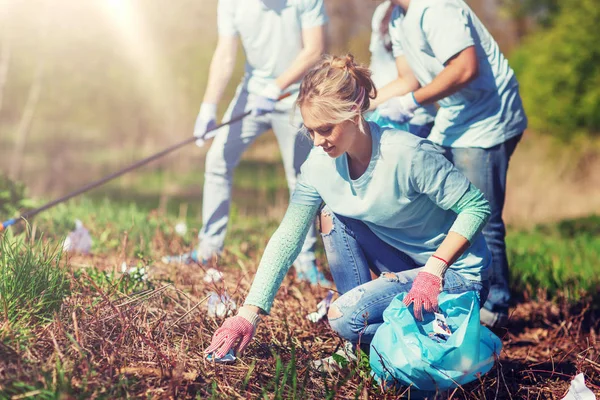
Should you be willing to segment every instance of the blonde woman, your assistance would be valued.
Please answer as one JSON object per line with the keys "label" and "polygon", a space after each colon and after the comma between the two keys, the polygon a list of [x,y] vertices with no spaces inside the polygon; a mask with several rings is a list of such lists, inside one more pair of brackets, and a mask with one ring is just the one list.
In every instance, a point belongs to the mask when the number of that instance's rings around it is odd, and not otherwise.
{"label": "blonde woman", "polygon": [[[277,291],[285,275],[301,248],[304,237],[323,202],[327,205],[320,213],[322,233],[329,266],[340,296],[331,306],[327,317],[334,331],[351,343],[368,343],[381,323],[383,311],[397,294],[408,291],[407,304],[413,304],[416,318],[437,308],[437,298],[441,291],[456,293],[473,290],[479,293],[482,304],[487,295],[487,270],[491,257],[480,231],[489,216],[489,205],[482,195],[455,167],[433,148],[431,143],[407,132],[383,128],[363,118],[376,94],[369,70],[355,63],[352,56],[341,57],[328,56],[303,79],[297,101],[306,129],[315,145],[304,165],[289,207],[280,226],[267,245],[249,293],[238,315],[227,319],[215,333],[206,352],[221,357],[231,349],[242,352],[252,339],[262,314],[268,314]],[[370,270],[382,275],[371,282]]]}

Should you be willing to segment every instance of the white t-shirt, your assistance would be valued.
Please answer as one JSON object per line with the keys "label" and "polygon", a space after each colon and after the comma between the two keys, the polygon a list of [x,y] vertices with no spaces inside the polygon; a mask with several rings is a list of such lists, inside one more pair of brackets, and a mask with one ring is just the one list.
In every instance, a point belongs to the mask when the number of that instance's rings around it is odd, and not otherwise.
{"label": "white t-shirt", "polygon": [[[267,85],[288,69],[303,47],[302,36],[302,30],[323,25],[328,21],[324,6],[323,0],[219,0],[217,15],[219,36],[230,36],[239,35],[245,52],[246,62],[244,82],[248,91],[257,95]],[[287,88],[288,91],[298,89],[300,83],[296,83]]]}
{"label": "white t-shirt", "polygon": [[[387,10],[390,5],[390,1],[388,0],[380,4],[373,13],[372,22],[372,31],[369,49],[371,53],[371,58],[370,69],[372,72],[372,79],[375,85],[378,89],[386,85],[398,77],[397,67],[392,52],[387,50],[385,41],[389,40],[391,46],[391,37],[384,38],[381,34],[380,27]],[[413,125],[424,125],[434,121],[436,110],[435,106],[432,104],[427,106],[418,108],[414,113],[414,117],[408,122]]]}
{"label": "white t-shirt", "polygon": [[422,86],[429,84],[445,67],[445,62],[471,45],[475,47],[479,65],[478,76],[463,88],[438,102],[440,106],[429,140],[446,147],[471,147],[490,148],[522,133],[528,124],[519,93],[518,84],[513,72],[494,39],[466,3],[461,0],[412,0],[406,14],[398,6],[394,11],[390,25],[394,57],[404,56]]}

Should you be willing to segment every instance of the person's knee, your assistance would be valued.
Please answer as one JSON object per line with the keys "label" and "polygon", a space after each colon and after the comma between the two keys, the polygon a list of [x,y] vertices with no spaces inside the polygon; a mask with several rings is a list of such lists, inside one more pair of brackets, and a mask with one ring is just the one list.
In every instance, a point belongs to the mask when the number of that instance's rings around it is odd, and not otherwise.
{"label": "person's knee", "polygon": [[206,179],[210,180],[216,178],[225,178],[229,176],[232,176],[233,166],[229,166],[227,162],[223,156],[223,151],[210,151],[207,153],[205,165],[205,175]]}
{"label": "person's knee", "polygon": [[352,342],[359,340],[360,334],[364,328],[364,321],[359,317],[355,316],[356,308],[364,294],[364,289],[354,289],[338,298],[331,306],[328,312],[328,318],[331,328],[341,337]]}
{"label": "person's knee", "polygon": [[343,315],[341,311],[338,307],[338,306],[334,304],[334,305],[331,306],[328,312],[327,316],[330,321],[333,320],[337,319],[342,317]]}
{"label": "person's knee", "polygon": [[333,222],[333,218],[331,212],[325,209],[323,209],[320,214],[319,219],[320,232],[325,235],[330,234],[333,229],[334,226]]}

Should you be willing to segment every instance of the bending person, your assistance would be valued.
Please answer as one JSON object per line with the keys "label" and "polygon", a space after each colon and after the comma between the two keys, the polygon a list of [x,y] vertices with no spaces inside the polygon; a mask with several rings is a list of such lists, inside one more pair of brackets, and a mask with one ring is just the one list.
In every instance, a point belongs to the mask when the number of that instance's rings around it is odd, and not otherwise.
{"label": "bending person", "polygon": [[520,97],[518,83],[513,72],[494,39],[463,0],[391,0],[397,6],[390,21],[390,34],[399,75],[398,79],[381,89],[371,107],[375,107],[385,102],[381,115],[400,120],[420,106],[437,102],[440,106],[429,139],[440,147],[445,156],[478,188],[483,192],[491,207],[491,218],[482,231],[493,256],[490,280],[491,285],[489,297],[481,314],[481,320],[488,325],[498,327],[506,325],[510,298],[509,272],[505,241],[505,227],[502,216],[505,199],[507,172],[510,158],[527,126],[527,121]]}
{"label": "bending person", "polygon": [[[375,91],[369,70],[354,63],[352,56],[341,58],[329,56],[303,79],[297,103],[315,146],[302,168],[302,173],[283,221],[267,245],[245,303],[236,316],[228,318],[215,333],[206,352],[221,356],[231,349],[243,351],[253,337],[261,315],[269,313],[276,293],[287,271],[301,248],[303,238],[324,201],[326,205],[320,216],[327,259],[337,288],[342,295],[331,306],[328,316],[332,329],[351,343],[368,343],[383,320],[383,311],[399,293],[408,292],[407,302],[414,305],[414,313],[417,318],[436,309],[440,291],[459,293],[476,290],[483,305],[488,287],[487,272],[491,257],[480,231],[489,216],[489,205],[482,195],[430,142],[404,131],[383,128],[364,119]],[[383,275],[371,281],[370,270]]]}
{"label": "bending person", "polygon": [[[299,133],[299,125],[291,125],[290,113],[296,97],[300,79],[319,59],[324,51],[325,41],[324,25],[328,21],[322,0],[305,0],[290,2],[279,0],[266,2],[259,0],[218,0],[218,44],[212,59],[207,87],[193,133],[202,143],[206,131],[215,126],[217,105],[232,74],[236,58],[238,37],[242,43],[246,58],[245,74],[224,117],[224,121],[252,109],[251,115],[220,130],[214,139],[206,158],[202,211],[203,225],[199,233],[199,245],[197,249],[181,256],[170,257],[167,261],[184,262],[195,261],[204,263],[222,252],[229,218],[233,173],[239,162],[244,151],[261,135],[270,129],[274,131],[282,156],[287,182],[291,193],[295,187],[297,175],[311,148],[310,142]],[[314,228],[310,228],[295,265],[298,277],[313,283],[329,283],[316,266],[314,253],[315,237]],[[285,92],[292,92],[293,96],[277,102],[278,97]]]}

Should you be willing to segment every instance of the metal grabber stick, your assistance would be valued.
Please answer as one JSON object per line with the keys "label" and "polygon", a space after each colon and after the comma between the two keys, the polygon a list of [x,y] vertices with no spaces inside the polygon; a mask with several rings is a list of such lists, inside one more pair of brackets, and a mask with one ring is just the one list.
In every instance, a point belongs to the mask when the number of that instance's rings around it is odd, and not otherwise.
{"label": "metal grabber stick", "polygon": [[[49,202],[41,207],[28,211],[22,214],[17,218],[10,219],[3,222],[0,226],[0,232],[22,220],[26,220],[35,215],[56,205],[88,191],[114,179],[126,173],[136,169],[150,162],[160,158],[182,147],[199,139],[192,136],[157,153],[134,163],[131,165],[102,178],[59,198]],[[218,129],[231,124],[237,122],[250,115],[251,111],[247,111],[242,114],[234,117],[227,121],[218,125],[213,128],[208,130],[202,139],[207,140],[213,138],[216,134]],[[292,95],[288,92],[280,96],[277,101],[279,101]]]}

